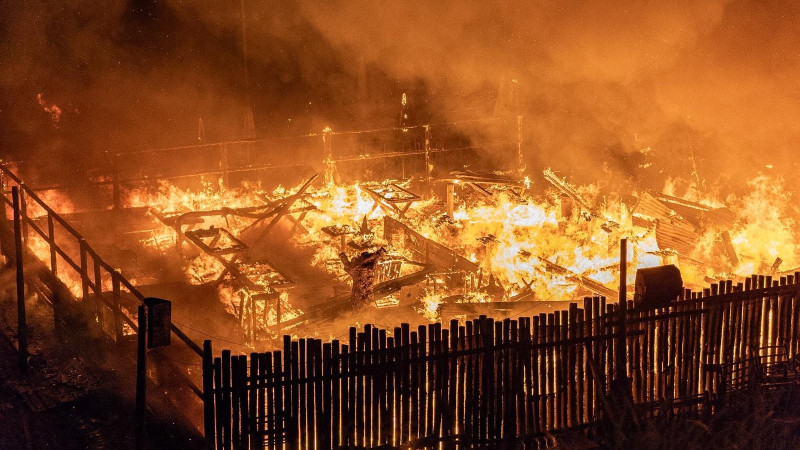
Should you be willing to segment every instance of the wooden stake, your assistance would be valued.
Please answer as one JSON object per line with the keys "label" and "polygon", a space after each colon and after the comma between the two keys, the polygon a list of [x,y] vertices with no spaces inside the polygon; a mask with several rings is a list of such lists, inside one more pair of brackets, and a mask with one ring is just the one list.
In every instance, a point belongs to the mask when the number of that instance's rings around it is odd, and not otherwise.
{"label": "wooden stake", "polygon": [[627,297],[626,293],[627,281],[627,239],[624,238],[620,240],[620,263],[619,300],[618,304],[619,310],[619,329],[616,368],[618,379],[623,379],[627,377],[626,364],[626,338],[627,316]]}
{"label": "wooden stake", "polygon": [[142,450],[144,446],[146,397],[146,322],[147,322],[144,305],[139,305],[138,309],[137,354],[136,402],[135,407],[135,414],[136,428],[135,432],[136,450]]}
{"label": "wooden stake", "polygon": [[18,319],[18,345],[19,361],[20,367],[23,373],[27,374],[28,370],[27,330],[24,287],[24,265],[22,238],[20,199],[19,187],[12,187],[14,228],[16,267],[16,276]]}
{"label": "wooden stake", "polygon": [[203,344],[203,391],[204,413],[204,433],[206,444],[206,450],[215,450],[215,412],[213,386],[213,357],[211,341],[206,339]]}

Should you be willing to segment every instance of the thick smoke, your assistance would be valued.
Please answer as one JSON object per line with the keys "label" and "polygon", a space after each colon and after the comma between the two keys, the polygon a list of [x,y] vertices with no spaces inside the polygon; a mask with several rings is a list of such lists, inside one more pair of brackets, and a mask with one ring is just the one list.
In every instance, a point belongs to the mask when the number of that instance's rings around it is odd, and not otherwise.
{"label": "thick smoke", "polygon": [[[419,112],[414,121],[458,119],[468,111],[491,112],[499,85],[516,78],[530,168],[551,166],[586,182],[612,174],[646,183],[664,179],[661,173],[688,177],[696,167],[700,177],[736,185],[757,171],[776,171],[788,177],[798,169],[793,152],[800,127],[799,6],[794,2],[718,1],[701,2],[411,1],[397,2],[299,1],[265,2],[245,1],[249,90],[244,92],[240,4],[197,0],[106,2],[102,8],[86,0],[62,2],[15,2],[6,6],[0,24],[4,61],[0,68],[2,142],[4,154],[24,155],[35,149],[45,154],[95,155],[107,148],[140,148],[196,142],[198,118],[202,117],[208,141],[243,137],[244,104],[252,106],[257,135],[301,133],[331,125],[337,128],[368,128],[372,122],[392,122],[397,116],[400,94],[406,91]],[[385,112],[365,118],[357,112],[362,74],[366,74],[369,100]],[[38,94],[64,111],[58,129],[36,98]]]}

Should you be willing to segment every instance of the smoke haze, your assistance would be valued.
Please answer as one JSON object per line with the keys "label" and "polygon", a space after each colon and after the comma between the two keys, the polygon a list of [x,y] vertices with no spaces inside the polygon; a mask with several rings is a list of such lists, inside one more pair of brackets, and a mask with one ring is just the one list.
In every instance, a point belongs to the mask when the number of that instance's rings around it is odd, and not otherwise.
{"label": "smoke haze", "polygon": [[[796,170],[795,146],[800,130],[800,6],[790,1],[626,2],[489,1],[401,2],[309,1],[245,2],[249,92],[245,93],[239,2],[112,0],[98,7],[95,1],[74,0],[59,2],[7,2],[0,23],[3,63],[0,67],[0,143],[6,156],[98,154],[107,148],[139,148],[196,143],[198,118],[202,118],[208,141],[243,137],[244,103],[252,104],[257,135],[300,134],[330,125],[337,129],[355,129],[396,123],[401,93],[408,93],[415,123],[491,114],[500,84],[515,78],[530,168],[551,166],[586,182],[613,173],[647,182],[653,172],[689,176],[695,165],[701,177],[735,183],[760,171],[778,171],[791,179]],[[37,100],[39,92],[45,101],[64,110],[57,128]],[[377,113],[365,118],[357,109],[364,91]],[[358,89],[360,74],[366,74],[366,88]]]}

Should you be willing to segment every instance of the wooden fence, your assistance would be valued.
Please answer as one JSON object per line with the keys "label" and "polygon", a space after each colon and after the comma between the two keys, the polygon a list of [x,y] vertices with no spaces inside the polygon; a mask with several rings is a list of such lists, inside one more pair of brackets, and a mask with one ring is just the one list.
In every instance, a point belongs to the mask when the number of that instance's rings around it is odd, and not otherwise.
{"label": "wooden fence", "polygon": [[[514,319],[495,320],[483,316],[465,323],[431,324],[413,329],[407,324],[389,331],[366,325],[361,332],[351,327],[348,342],[284,338],[284,350],[233,357],[227,349],[213,359],[210,341],[204,344],[205,427],[208,448],[254,448],[421,447],[523,444],[535,447],[553,433],[568,430],[591,430],[602,420],[623,420],[615,416],[620,397],[610,395],[621,320],[616,306],[599,297],[585,299],[582,309],[573,303],[568,310]],[[742,283],[722,282],[700,292],[687,291],[667,308],[637,312],[630,304],[626,318],[626,381],[636,416],[713,411],[731,390],[741,389],[771,368],[782,367],[784,376],[800,345],[798,331],[800,286],[797,274],[773,280],[770,276],[753,276]]]}

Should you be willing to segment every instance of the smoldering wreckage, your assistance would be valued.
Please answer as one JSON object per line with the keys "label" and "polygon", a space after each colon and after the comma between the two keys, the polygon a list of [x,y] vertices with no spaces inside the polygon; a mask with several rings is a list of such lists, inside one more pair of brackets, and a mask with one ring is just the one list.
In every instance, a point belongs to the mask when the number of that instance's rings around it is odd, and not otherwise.
{"label": "smoldering wreckage", "polygon": [[[397,125],[350,131],[325,126],[299,134],[254,137],[253,112],[246,108],[247,139],[207,141],[202,118],[198,122],[196,144],[138,150],[107,150],[83,183],[54,183],[36,160],[3,160],[0,171],[6,219],[0,227],[0,247],[8,266],[17,269],[16,322],[6,327],[23,371],[36,372],[37,343],[48,331],[100,353],[115,353],[115,369],[133,377],[135,445],[142,447],[159,415],[180,418],[193,446],[209,448],[621,448],[634,446],[654,427],[675,427],[690,421],[712,424],[719,417],[769,402],[779,414],[790,413],[800,377],[800,248],[791,189],[774,171],[756,171],[731,194],[710,188],[692,159],[692,171],[659,175],[660,190],[598,169],[596,183],[581,183],[565,171],[527,167],[538,151],[524,130],[537,120],[520,112],[517,79],[503,79],[497,87],[492,113],[456,120],[416,123],[406,92],[400,98]],[[31,386],[20,390],[30,404],[47,411],[81,396],[73,390],[57,398]],[[35,100],[57,127],[68,111],[41,94]],[[32,302],[47,311],[47,324],[25,325]],[[639,168],[653,167],[646,148],[635,156]]]}

